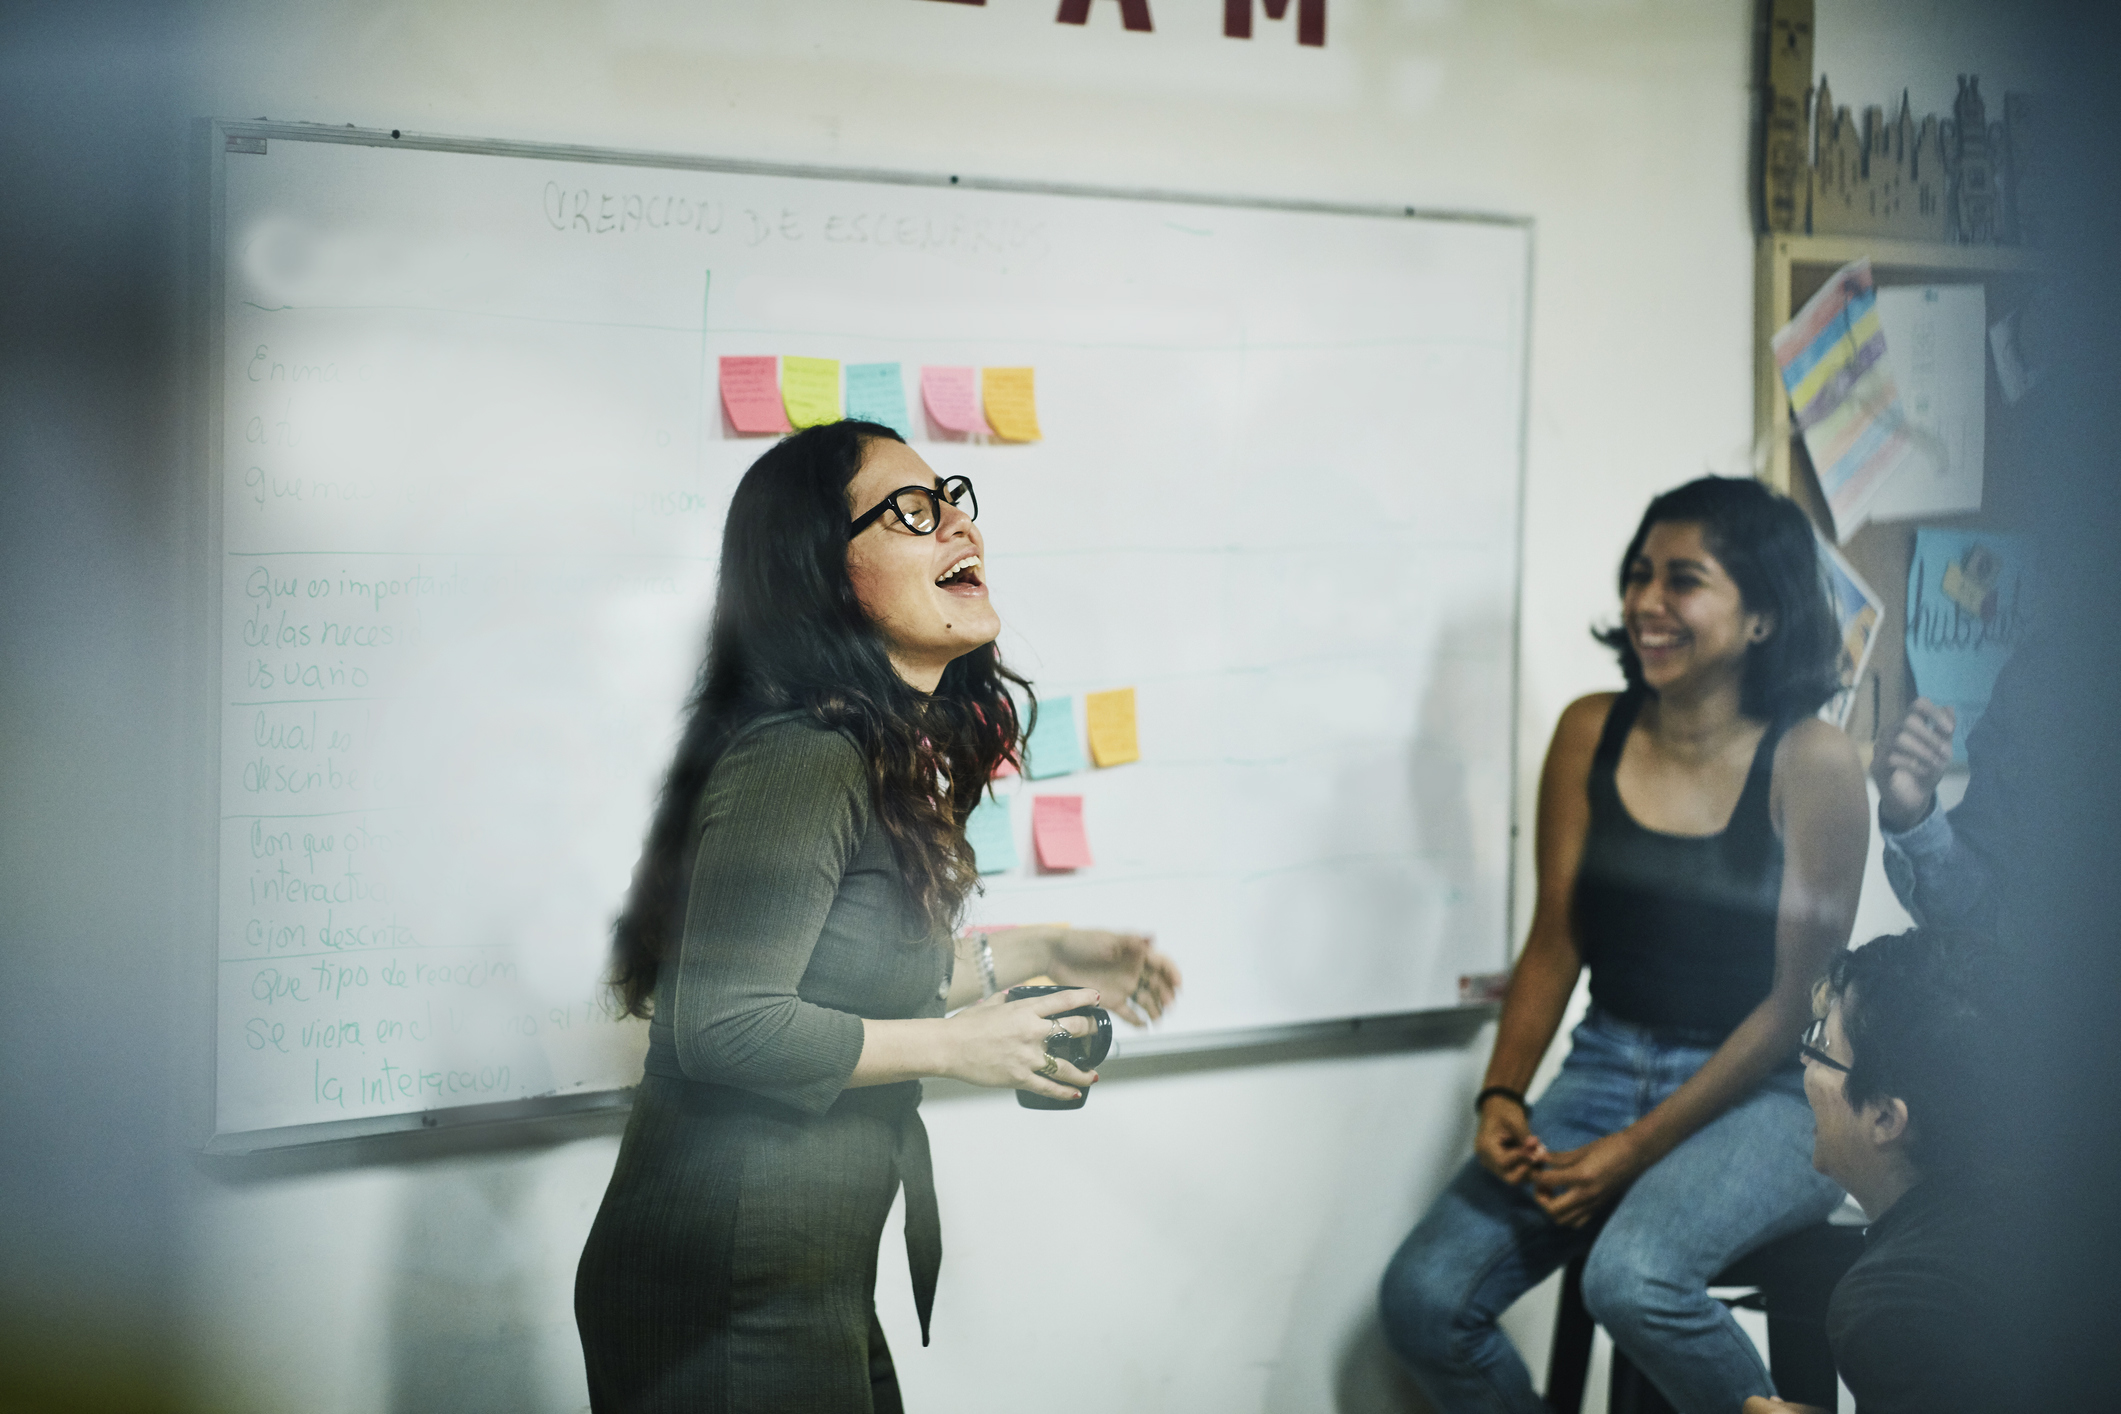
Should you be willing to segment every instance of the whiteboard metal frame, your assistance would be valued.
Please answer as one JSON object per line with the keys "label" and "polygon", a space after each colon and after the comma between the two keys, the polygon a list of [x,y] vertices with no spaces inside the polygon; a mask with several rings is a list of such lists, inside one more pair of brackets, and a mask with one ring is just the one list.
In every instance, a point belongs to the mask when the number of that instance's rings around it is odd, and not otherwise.
{"label": "whiteboard metal frame", "polygon": [[[510,139],[481,139],[304,122],[201,118],[194,122],[198,167],[193,176],[191,345],[198,375],[199,418],[195,446],[193,540],[205,550],[204,574],[192,579],[205,619],[197,681],[188,683],[187,699],[202,716],[187,738],[210,743],[201,818],[207,832],[199,857],[206,861],[200,906],[211,943],[202,977],[185,990],[203,997],[216,1024],[206,1032],[200,1153],[238,1155],[380,1135],[506,1123],[630,1107],[634,1087],[559,1093],[492,1105],[466,1106],[225,1133],[217,1132],[219,882],[221,598],[222,546],[226,163],[230,138],[307,142],[634,167],[1319,214],[1488,225],[1521,230],[1525,240],[1510,629],[1509,829],[1499,964],[1507,968],[1515,951],[1518,862],[1523,574],[1536,226],[1531,217],[1444,208],[1254,197],[749,160]],[[1235,1059],[1250,1051],[1310,1044],[1375,1044],[1382,1034],[1410,1050],[1445,1043],[1459,1032],[1448,1023],[1495,1014],[1494,1003],[1477,1003],[1405,1012],[1122,1040],[1114,1060],[1221,1053]]]}

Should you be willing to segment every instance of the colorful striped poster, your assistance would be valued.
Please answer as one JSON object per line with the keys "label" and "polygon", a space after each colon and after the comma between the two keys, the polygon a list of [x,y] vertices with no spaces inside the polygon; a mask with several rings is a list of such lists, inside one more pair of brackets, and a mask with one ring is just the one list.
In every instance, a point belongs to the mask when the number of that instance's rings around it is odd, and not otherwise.
{"label": "colorful striped poster", "polygon": [[1909,424],[1888,357],[1885,337],[1877,313],[1877,292],[1867,258],[1841,268],[1770,342],[1793,412],[1833,518],[1837,541],[1844,543],[1864,521],[1871,501],[1902,464],[1910,450]]}

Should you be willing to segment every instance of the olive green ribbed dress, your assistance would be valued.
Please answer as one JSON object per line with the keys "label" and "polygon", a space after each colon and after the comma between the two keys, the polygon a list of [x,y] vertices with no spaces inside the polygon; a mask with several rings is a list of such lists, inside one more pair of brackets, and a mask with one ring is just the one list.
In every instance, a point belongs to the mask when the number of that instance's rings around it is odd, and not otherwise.
{"label": "olive green ribbed dress", "polygon": [[614,1173],[579,1266],[575,1300],[594,1411],[612,1414],[897,1410],[898,1390],[872,1301],[880,1237],[898,1184],[907,1186],[907,1242],[924,1339],[941,1245],[916,1082],[845,1090],[863,1045],[863,1020],[940,1016],[952,958],[945,939],[924,936],[872,805],[865,761],[850,739],[792,713],[751,723],[716,763],[693,820],[697,845],[680,951],[658,976],[646,1067]]}

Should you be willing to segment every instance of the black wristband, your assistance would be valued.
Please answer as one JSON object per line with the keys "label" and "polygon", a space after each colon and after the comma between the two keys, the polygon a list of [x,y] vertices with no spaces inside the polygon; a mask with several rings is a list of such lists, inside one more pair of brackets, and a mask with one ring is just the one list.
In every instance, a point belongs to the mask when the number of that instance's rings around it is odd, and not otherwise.
{"label": "black wristband", "polygon": [[1488,1098],[1499,1096],[1507,1098],[1519,1106],[1528,1120],[1532,1113],[1532,1106],[1521,1092],[1511,1087],[1496,1085],[1484,1088],[1475,1096],[1474,1109],[1477,1115],[1481,1113],[1485,1102]]}

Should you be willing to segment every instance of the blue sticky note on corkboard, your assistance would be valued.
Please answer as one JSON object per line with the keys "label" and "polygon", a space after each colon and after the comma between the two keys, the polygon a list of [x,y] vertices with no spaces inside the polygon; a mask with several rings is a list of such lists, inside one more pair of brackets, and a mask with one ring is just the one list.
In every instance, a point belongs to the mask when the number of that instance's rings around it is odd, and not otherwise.
{"label": "blue sticky note on corkboard", "polygon": [[1032,779],[1041,780],[1082,771],[1085,765],[1075,716],[1073,698],[1043,699],[1038,703],[1036,725],[1027,744],[1025,774]]}

